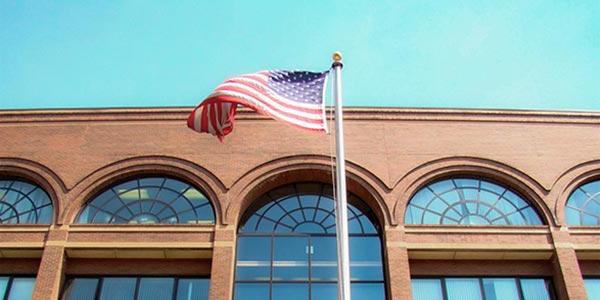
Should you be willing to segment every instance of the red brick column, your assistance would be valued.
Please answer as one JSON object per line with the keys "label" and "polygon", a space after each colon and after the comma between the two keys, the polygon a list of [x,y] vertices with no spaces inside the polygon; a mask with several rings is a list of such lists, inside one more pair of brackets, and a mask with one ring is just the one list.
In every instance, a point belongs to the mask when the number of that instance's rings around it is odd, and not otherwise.
{"label": "red brick column", "polygon": [[388,289],[388,297],[392,300],[408,300],[412,299],[411,294],[411,287],[408,251],[402,238],[403,236],[403,229],[399,226],[386,228],[385,234],[386,246],[387,272],[388,276],[386,284]]}
{"label": "red brick column", "polygon": [[54,300],[59,299],[60,294],[65,262],[65,253],[64,242],[66,241],[67,233],[65,230],[60,230],[50,229],[45,247],[43,251],[37,275],[32,300]]}
{"label": "red brick column", "polygon": [[234,271],[235,261],[235,226],[218,226],[215,232],[215,239],[212,258],[210,294],[209,300],[231,300],[233,297],[232,290],[233,292]]}
{"label": "red brick column", "polygon": [[551,232],[554,240],[555,252],[552,262],[554,272],[553,279],[559,299],[572,300],[580,299],[585,300],[587,297],[583,280],[575,250],[570,242],[569,234],[564,230]]}

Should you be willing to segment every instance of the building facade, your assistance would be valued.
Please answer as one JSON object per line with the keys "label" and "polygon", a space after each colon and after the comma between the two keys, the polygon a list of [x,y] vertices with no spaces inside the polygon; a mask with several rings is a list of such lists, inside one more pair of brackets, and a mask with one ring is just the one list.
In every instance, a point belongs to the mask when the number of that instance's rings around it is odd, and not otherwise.
{"label": "building facade", "polygon": [[[9,300],[31,293],[33,299],[283,299],[331,299],[335,293],[335,259],[330,241],[336,225],[331,223],[333,136],[300,131],[248,111],[239,112],[234,131],[222,144],[214,137],[187,130],[185,120],[190,108],[136,108],[128,109],[36,110],[0,111],[0,292]],[[600,189],[600,113],[429,109],[348,108],[345,113],[347,172],[351,209],[350,217],[353,293],[356,299],[577,299],[596,298],[600,273],[600,199],[595,198]]]}

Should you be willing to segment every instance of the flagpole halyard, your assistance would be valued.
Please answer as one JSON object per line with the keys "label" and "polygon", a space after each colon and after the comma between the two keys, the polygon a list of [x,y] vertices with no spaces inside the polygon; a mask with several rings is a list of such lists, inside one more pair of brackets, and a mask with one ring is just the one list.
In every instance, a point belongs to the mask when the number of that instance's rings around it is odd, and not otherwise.
{"label": "flagpole halyard", "polygon": [[346,175],[345,170],[345,159],[344,146],[342,88],[341,73],[343,65],[341,61],[342,57],[340,52],[334,52],[332,56],[333,60],[332,69],[333,67],[334,80],[333,93],[335,104],[336,154],[336,193],[337,197],[335,210],[336,214],[336,232],[338,259],[338,300],[351,300],[350,289],[350,270],[349,245],[347,207]]}

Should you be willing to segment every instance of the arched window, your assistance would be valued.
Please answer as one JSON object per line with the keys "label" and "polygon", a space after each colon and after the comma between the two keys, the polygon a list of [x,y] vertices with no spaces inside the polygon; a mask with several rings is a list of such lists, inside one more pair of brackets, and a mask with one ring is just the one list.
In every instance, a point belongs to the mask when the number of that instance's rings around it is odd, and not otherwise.
{"label": "arched window", "polygon": [[[337,259],[335,214],[331,186],[317,183],[302,183],[285,186],[271,191],[259,198],[243,219],[238,232],[235,283],[235,299],[304,300],[337,299]],[[368,299],[372,300],[385,299],[384,279],[382,263],[381,244],[378,228],[373,221],[372,211],[357,197],[349,194],[348,216],[350,237],[351,281],[352,300]]]}
{"label": "arched window", "polygon": [[47,193],[38,186],[30,183],[19,180],[0,180],[0,224],[50,224],[52,220],[53,210],[52,203]]}
{"label": "arched window", "polygon": [[600,225],[600,180],[596,180],[579,186],[569,197],[565,208],[566,220],[568,225],[583,226],[596,226]]}
{"label": "arched window", "polygon": [[408,205],[405,217],[405,224],[438,224],[485,225],[539,225],[543,224],[537,212],[529,203],[516,193],[508,188],[482,179],[462,178],[452,178],[435,182],[420,189],[411,199]]}
{"label": "arched window", "polygon": [[77,218],[77,223],[126,224],[213,224],[215,219],[213,208],[205,195],[193,186],[175,179],[162,177],[152,177],[134,179],[111,187],[105,190],[88,202]]}

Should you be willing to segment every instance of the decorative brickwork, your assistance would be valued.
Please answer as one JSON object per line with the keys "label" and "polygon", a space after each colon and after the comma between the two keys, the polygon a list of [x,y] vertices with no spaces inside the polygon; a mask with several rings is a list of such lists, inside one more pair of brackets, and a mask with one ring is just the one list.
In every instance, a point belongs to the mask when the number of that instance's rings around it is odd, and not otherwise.
{"label": "decorative brickwork", "polygon": [[[224,144],[209,135],[200,135],[186,128],[185,120],[191,108],[134,108],[126,109],[46,110],[0,111],[0,178],[20,178],[36,184],[47,192],[54,205],[54,217],[51,225],[0,225],[0,267],[6,275],[37,275],[33,299],[59,299],[65,277],[80,275],[148,275],[211,277],[210,298],[221,300],[232,300],[237,227],[244,212],[261,194],[280,186],[295,182],[331,182],[331,136],[300,131],[245,110],[239,112],[235,130]],[[586,299],[582,276],[600,276],[600,227],[565,227],[564,207],[569,194],[582,183],[600,177],[600,113],[430,109],[350,108],[345,113],[348,189],[370,207],[383,231],[387,298],[394,300],[411,299],[411,276],[536,276],[552,279],[558,299]],[[514,189],[537,210],[545,225],[511,227],[479,226],[404,225],[406,205],[416,191],[433,181],[453,176],[468,176],[492,180]],[[169,176],[190,184],[204,192],[214,208],[217,224],[122,225],[74,224],[74,220],[86,201],[109,186],[135,176]]]}

